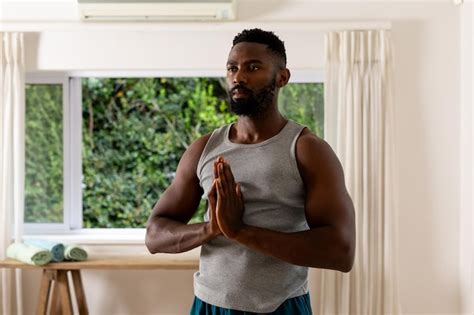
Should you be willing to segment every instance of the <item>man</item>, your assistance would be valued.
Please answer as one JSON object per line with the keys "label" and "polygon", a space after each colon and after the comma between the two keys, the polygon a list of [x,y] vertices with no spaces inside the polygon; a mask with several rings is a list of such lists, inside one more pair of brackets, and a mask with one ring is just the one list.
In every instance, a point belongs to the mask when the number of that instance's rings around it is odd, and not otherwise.
{"label": "man", "polygon": [[[201,246],[200,269],[194,276],[195,300],[190,314],[244,314],[244,312],[282,314],[311,314],[307,283],[308,267],[331,269],[348,273],[352,268],[355,250],[355,226],[353,205],[345,187],[342,167],[329,145],[304,127],[283,117],[278,110],[278,91],[288,83],[290,73],[286,66],[286,54],[283,42],[271,32],[253,29],[243,31],[235,37],[227,62],[227,82],[230,100],[230,110],[239,116],[236,123],[218,129],[194,142],[183,155],[178,167],[175,179],[156,204],[147,224],[146,244],[150,252],[179,253]],[[197,209],[201,196],[207,199],[208,209],[205,223],[186,224]]]}

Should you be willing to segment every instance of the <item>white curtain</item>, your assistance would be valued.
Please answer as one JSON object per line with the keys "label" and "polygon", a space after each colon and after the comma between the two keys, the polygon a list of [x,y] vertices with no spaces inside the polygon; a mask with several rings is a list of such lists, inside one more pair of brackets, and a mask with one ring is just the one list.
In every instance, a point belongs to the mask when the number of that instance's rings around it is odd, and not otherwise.
{"label": "white curtain", "polygon": [[316,277],[315,314],[379,315],[384,314],[400,314],[398,279],[398,260],[397,219],[395,191],[396,181],[393,170],[393,137],[394,119],[393,115],[391,33],[386,30],[371,30],[369,31],[353,31],[331,32],[325,36],[326,54],[325,100],[325,138],[335,151],[343,165],[347,187],[354,203],[356,216],[356,255],[352,272],[345,273],[329,270],[320,270]]}
{"label": "white curtain", "polygon": [[[24,186],[25,164],[25,85],[24,74],[25,70],[23,33],[0,33],[0,259],[5,259],[7,246],[13,241],[21,241],[24,212]],[[2,269],[0,276],[0,289],[1,297],[0,311],[2,315],[23,314],[22,305],[21,270]]]}

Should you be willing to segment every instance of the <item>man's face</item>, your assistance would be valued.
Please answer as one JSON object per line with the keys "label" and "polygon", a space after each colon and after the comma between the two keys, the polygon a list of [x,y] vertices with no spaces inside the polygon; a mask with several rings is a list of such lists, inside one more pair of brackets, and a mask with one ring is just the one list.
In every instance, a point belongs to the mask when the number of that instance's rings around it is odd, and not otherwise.
{"label": "man's face", "polygon": [[257,43],[242,42],[234,46],[230,52],[227,63],[227,76],[226,80],[228,88],[230,106],[230,110],[238,115],[257,117],[265,113],[268,108],[272,103],[276,94],[276,68],[274,59],[275,57],[266,49],[266,45]]}

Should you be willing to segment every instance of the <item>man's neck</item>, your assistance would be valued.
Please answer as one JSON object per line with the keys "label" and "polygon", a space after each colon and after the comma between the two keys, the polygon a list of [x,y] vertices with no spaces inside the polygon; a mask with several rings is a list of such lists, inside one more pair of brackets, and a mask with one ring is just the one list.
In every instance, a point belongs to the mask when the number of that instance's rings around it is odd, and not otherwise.
{"label": "man's neck", "polygon": [[278,110],[274,110],[266,113],[260,117],[239,116],[237,123],[231,128],[229,137],[232,142],[237,143],[249,144],[262,142],[278,134],[287,123],[287,119],[282,116]]}

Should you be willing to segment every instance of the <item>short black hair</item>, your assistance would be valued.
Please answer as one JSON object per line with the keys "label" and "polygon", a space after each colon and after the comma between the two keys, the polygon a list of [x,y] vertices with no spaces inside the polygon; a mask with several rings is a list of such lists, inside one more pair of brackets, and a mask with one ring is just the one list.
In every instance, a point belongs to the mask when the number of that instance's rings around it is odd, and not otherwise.
{"label": "short black hair", "polygon": [[234,37],[233,42],[233,46],[239,43],[244,42],[252,42],[267,45],[267,48],[278,57],[280,58],[283,63],[282,66],[286,68],[286,62],[287,62],[285,46],[283,41],[277,36],[272,32],[262,30],[258,28],[251,29],[246,29],[241,32]]}

